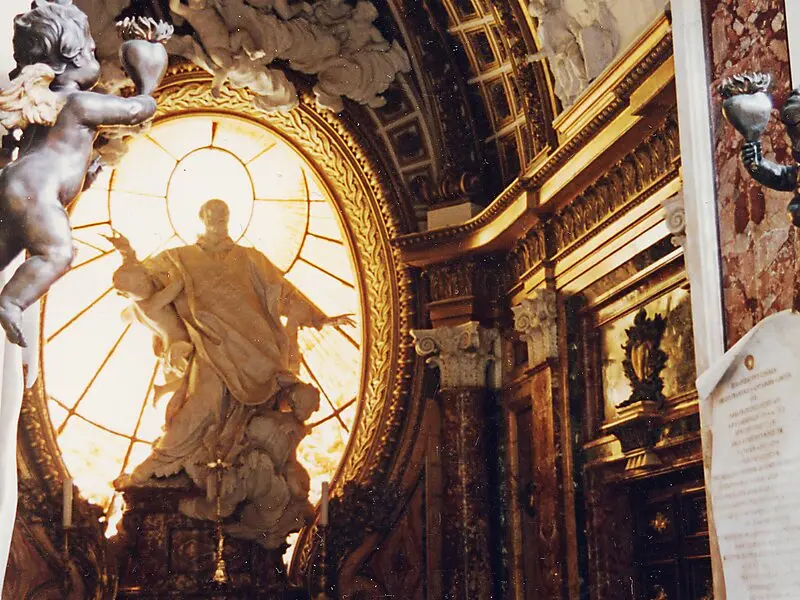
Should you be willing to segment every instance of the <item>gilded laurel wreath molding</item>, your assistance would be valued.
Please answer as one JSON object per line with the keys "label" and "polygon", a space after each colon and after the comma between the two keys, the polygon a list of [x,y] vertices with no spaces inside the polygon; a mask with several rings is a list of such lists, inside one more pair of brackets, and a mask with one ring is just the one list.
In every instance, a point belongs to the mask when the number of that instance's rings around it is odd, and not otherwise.
{"label": "gilded laurel wreath molding", "polygon": [[[391,470],[407,404],[415,359],[409,333],[416,314],[413,275],[401,263],[398,251],[391,246],[390,239],[404,232],[399,200],[372,159],[363,152],[363,140],[333,113],[317,111],[312,96],[301,94],[299,107],[288,113],[264,113],[255,108],[247,91],[223,89],[220,98],[212,97],[209,77],[187,69],[173,69],[159,92],[156,120],[185,114],[211,112],[232,114],[262,124],[288,141],[311,163],[325,180],[340,211],[353,251],[361,287],[365,337],[362,394],[359,412],[332,494],[342,498],[345,479],[366,486],[382,485]],[[65,470],[48,413],[41,371],[36,387],[28,394],[22,411],[19,447],[23,499],[20,508],[46,505],[49,515],[60,515],[60,492]],[[114,566],[107,560],[102,532],[97,521],[99,514],[83,500],[76,502],[75,519],[86,524],[83,561],[92,565],[99,582],[97,594],[112,593]],[[313,536],[306,533],[296,560],[301,572],[306,569],[311,556]],[[51,530],[51,539],[57,539],[58,531]]]}

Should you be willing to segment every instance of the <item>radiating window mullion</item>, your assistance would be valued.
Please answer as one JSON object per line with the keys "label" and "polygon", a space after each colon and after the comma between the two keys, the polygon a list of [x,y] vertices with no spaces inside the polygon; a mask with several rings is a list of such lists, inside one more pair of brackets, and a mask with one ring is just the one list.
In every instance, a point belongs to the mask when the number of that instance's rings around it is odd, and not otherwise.
{"label": "radiating window mullion", "polygon": [[357,342],[349,335],[346,332],[340,325],[337,325],[333,328],[342,335],[356,350],[360,350],[360,344]]}
{"label": "radiating window mullion", "polygon": [[128,449],[121,465],[120,476],[122,476],[126,471],[127,465],[134,446],[136,442],[137,436],[146,407],[149,396],[153,389],[154,384],[158,371],[160,365],[159,361],[155,361],[154,367],[148,385],[137,420],[136,425],[130,438],[130,442]]}
{"label": "radiating window mullion", "polygon": [[73,317],[47,338],[46,343],[48,344],[52,342],[56,337],[73,324],[101,301],[113,291],[114,287],[109,287],[100,295]]}
{"label": "radiating window mullion", "polygon": [[273,141],[267,145],[259,152],[253,157],[243,164],[246,166],[251,164],[276,146],[278,144]]}
{"label": "radiating window mullion", "polygon": [[325,241],[339,245],[344,246],[343,240],[339,239],[340,240],[335,239],[319,234],[309,231],[308,234],[309,236]]}
{"label": "radiating window mullion", "polygon": [[336,412],[337,409],[320,382],[306,361],[304,357],[301,357],[301,363],[306,369],[316,386],[325,398],[330,407],[336,416],[337,419],[345,431],[349,432],[349,429],[341,418]]}
{"label": "radiating window mullion", "polygon": [[99,255],[90,258],[78,264],[71,267],[70,270],[71,272],[79,269],[98,260],[106,257],[114,253],[113,249],[110,251],[105,251]]}
{"label": "radiating window mullion", "polygon": [[[355,397],[350,400],[337,409],[331,414],[326,416],[318,421],[317,421],[306,426],[310,429],[313,429],[318,426],[323,424],[332,419],[337,418],[341,421],[339,415],[351,406],[359,399]],[[344,430],[347,430],[346,426]]]}
{"label": "radiating window mullion", "polygon": [[[82,401],[105,367],[113,354],[119,346],[123,339],[133,325],[130,323],[126,325],[123,331],[119,336],[95,373],[76,401],[74,406],[70,411],[67,419],[76,413],[81,401]],[[58,432],[59,436],[63,431],[63,425]]]}
{"label": "radiating window mullion", "polygon": [[314,263],[302,256],[297,259],[312,267],[318,270],[324,274],[334,279],[340,283],[351,289],[355,289],[355,285],[336,275],[319,266],[318,264]]}
{"label": "radiating window mullion", "polygon": [[111,225],[110,219],[108,220],[95,222],[76,226],[72,227],[73,231],[79,231],[81,230],[104,225]]}
{"label": "radiating window mullion", "polygon": [[176,163],[180,161],[180,158],[173,155],[173,153],[168,150],[160,143],[155,139],[149,135],[144,136],[153,143],[164,152],[173,159]]}

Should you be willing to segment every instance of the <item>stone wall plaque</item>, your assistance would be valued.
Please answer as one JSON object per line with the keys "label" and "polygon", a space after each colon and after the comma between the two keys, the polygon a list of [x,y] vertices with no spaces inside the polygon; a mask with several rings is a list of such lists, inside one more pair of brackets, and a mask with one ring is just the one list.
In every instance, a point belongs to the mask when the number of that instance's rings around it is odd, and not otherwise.
{"label": "stone wall plaque", "polygon": [[706,480],[710,503],[712,550],[721,568],[727,600],[769,600],[800,597],[800,475],[800,373],[800,314],[784,311],[764,319],[697,380],[700,395]]}

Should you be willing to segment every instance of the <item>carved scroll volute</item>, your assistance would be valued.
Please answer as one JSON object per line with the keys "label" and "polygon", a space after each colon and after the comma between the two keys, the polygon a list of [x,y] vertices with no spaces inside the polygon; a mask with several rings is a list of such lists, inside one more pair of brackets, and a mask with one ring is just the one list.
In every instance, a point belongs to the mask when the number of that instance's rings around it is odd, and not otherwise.
{"label": "carved scroll volute", "polygon": [[499,353],[499,331],[482,327],[476,322],[469,322],[462,325],[426,330],[413,330],[411,333],[415,341],[415,348],[419,356],[425,357],[428,365],[439,368],[442,389],[495,387],[499,382],[498,370],[500,366]]}
{"label": "carved scroll volute", "polygon": [[664,211],[664,221],[667,228],[672,236],[671,241],[675,247],[685,247],[686,239],[686,232],[685,211],[683,195],[680,193],[662,201],[661,204]]}
{"label": "carved scroll volute", "polygon": [[549,359],[558,357],[557,316],[557,300],[555,291],[542,289],[534,291],[530,297],[522,300],[517,306],[512,307],[515,330],[519,332],[528,347],[528,367],[536,367]]}

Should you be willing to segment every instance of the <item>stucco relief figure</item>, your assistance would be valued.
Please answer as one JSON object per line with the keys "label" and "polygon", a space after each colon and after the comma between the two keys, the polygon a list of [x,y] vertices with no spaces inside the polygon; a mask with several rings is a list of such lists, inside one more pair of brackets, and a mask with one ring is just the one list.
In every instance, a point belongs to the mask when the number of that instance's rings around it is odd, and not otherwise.
{"label": "stucco relief figure", "polygon": [[23,250],[31,255],[17,270],[0,293],[0,322],[10,341],[23,347],[27,345],[21,327],[22,312],[36,301],[69,269],[73,256],[71,228],[65,208],[69,206],[91,182],[99,167],[92,149],[100,127],[107,126],[134,125],[151,119],[157,105],[150,94],[163,76],[167,58],[166,53],[152,61],[148,51],[153,44],[143,42],[148,48],[123,47],[124,66],[137,85],[137,94],[127,99],[88,91],[97,83],[100,71],[86,15],[67,0],[52,3],[38,0],[32,10],[15,18],[14,25],[14,54],[17,65],[9,85],[0,92],[0,123],[7,130],[25,130],[19,157],[0,172],[0,269],[4,268]]}
{"label": "stucco relief figure", "polygon": [[760,139],[768,126],[773,105],[768,92],[772,76],[762,73],[745,73],[726,79],[721,85],[719,91],[723,99],[723,113],[730,123],[741,133],[745,140],[742,149],[742,161],[752,177],[764,186],[780,191],[794,192],[794,196],[786,208],[794,225],[800,227],[800,191],[798,187],[798,163],[800,163],[800,88],[794,89],[781,109],[781,118],[791,143],[792,156],[796,163],[788,165],[781,165],[763,157]]}
{"label": "stucco relief figure", "polygon": [[588,2],[584,0],[530,0],[529,13],[538,20],[537,32],[554,77],[555,93],[565,107],[572,105],[587,86],[613,59],[619,47],[619,38],[613,15],[604,2]]}
{"label": "stucco relief figure", "polygon": [[308,500],[309,476],[296,459],[296,447],[306,434],[305,422],[319,406],[319,391],[298,379],[297,331],[301,328],[351,323],[350,316],[328,318],[283,278],[278,269],[257,250],[236,245],[228,235],[229,210],[224,201],[212,200],[204,204],[199,212],[206,229],[195,244],[168,250],[144,262],[138,261],[123,237],[112,238],[123,255],[123,264],[113,277],[116,290],[134,300],[132,315],[154,332],[154,348],[168,374],[167,385],[171,393],[162,437],[154,444],[152,455],[134,470],[127,485],[157,485],[160,479],[186,474],[202,493],[182,501],[180,510],[189,517],[216,520],[217,478],[209,464],[219,459],[226,463],[219,495],[228,532],[271,548],[279,547],[290,532],[298,530],[313,512]]}

